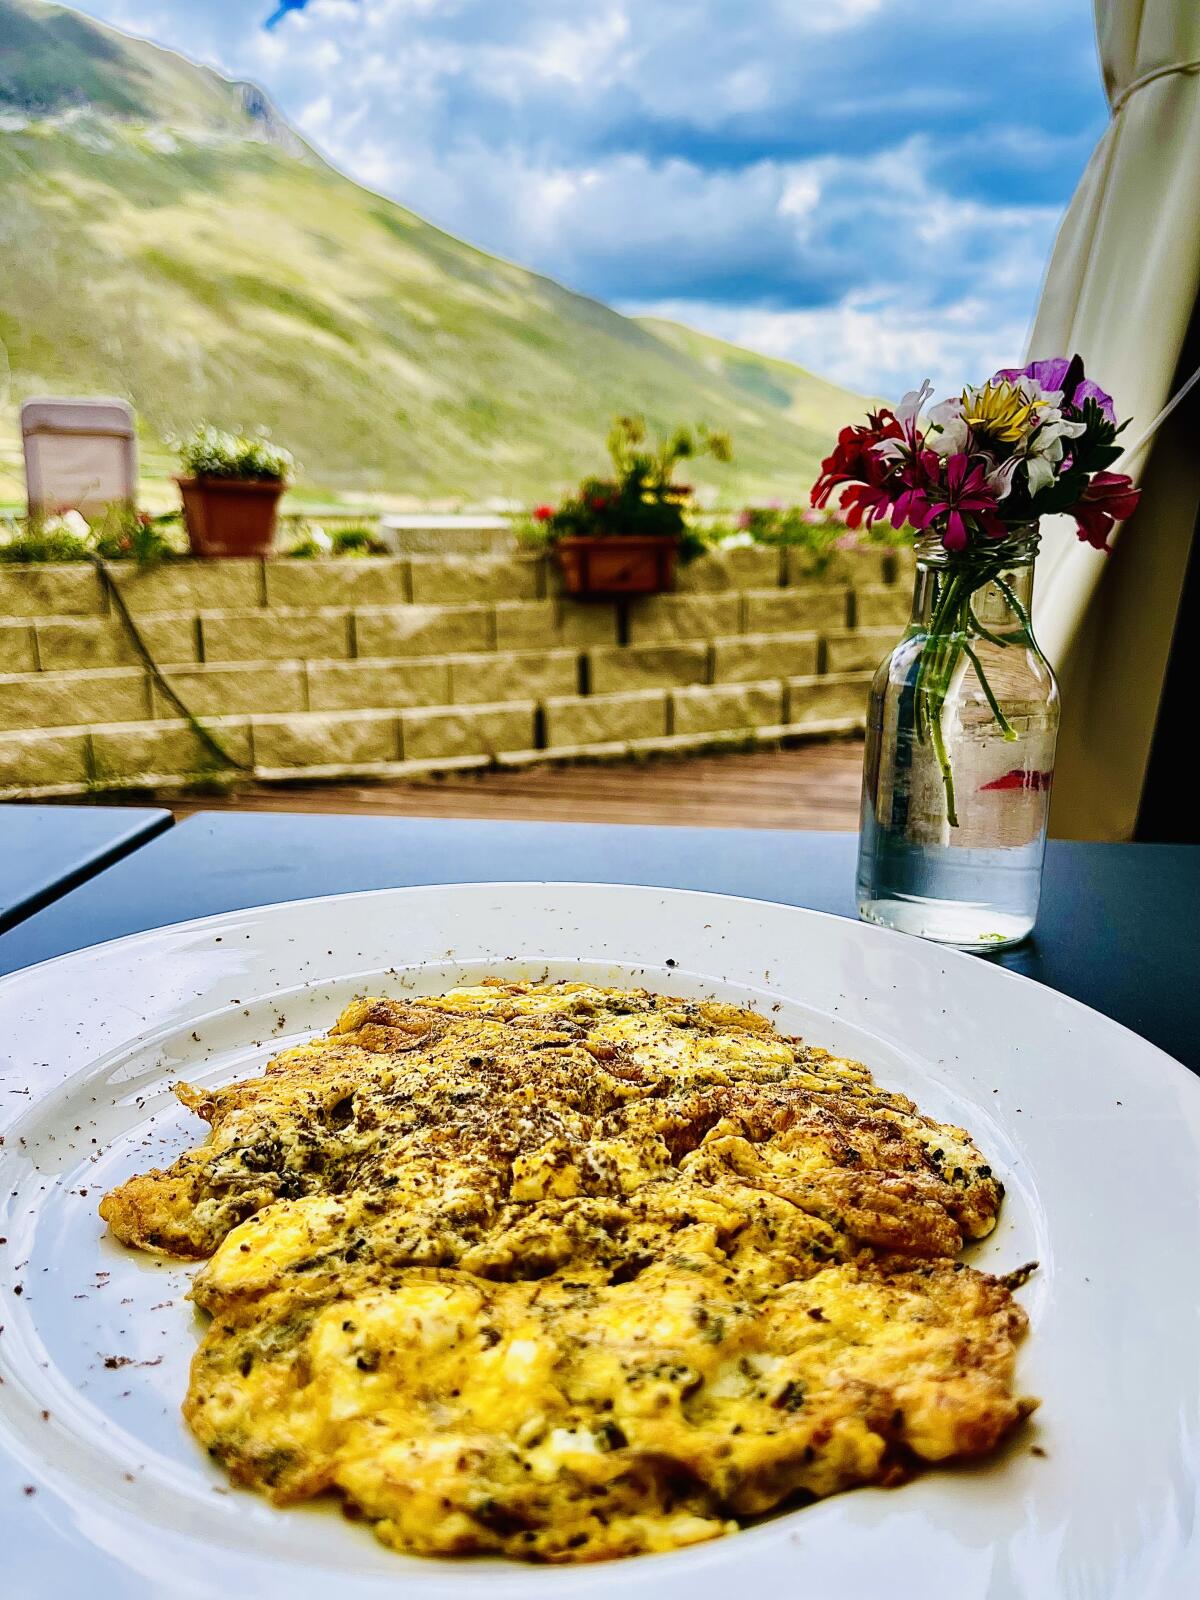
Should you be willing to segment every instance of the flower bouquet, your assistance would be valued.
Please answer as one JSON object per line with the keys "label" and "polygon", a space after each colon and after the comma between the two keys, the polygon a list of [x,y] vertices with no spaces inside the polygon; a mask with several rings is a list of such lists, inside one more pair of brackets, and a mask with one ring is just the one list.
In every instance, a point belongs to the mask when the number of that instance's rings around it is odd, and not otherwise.
{"label": "flower bouquet", "polygon": [[[974,633],[995,643],[1033,645],[1029,612],[1003,576],[1017,545],[1034,537],[1041,516],[1062,512],[1074,516],[1080,539],[1105,551],[1113,525],[1132,514],[1140,496],[1129,478],[1106,470],[1121,454],[1116,439],[1127,423],[1117,424],[1112,398],[1087,377],[1080,356],[1036,361],[1021,369],[1002,369],[992,379],[922,413],[933,391],[930,383],[905,396],[896,412],[886,408],[869,415],[867,426],[844,427],[812,490],[812,504],[823,508],[836,488],[847,527],[855,528],[885,520],[937,538],[947,555],[928,630],[933,647],[924,654],[915,694],[917,735],[932,742],[942,770],[950,825],[957,825],[952,771],[942,738],[941,712],[949,685],[963,657],[969,660],[1004,738],[1015,737],[970,640]],[[994,582],[1023,625],[1001,640],[979,624],[973,603],[978,591]]]}
{"label": "flower bouquet", "polygon": [[930,408],[930,383],[842,432],[811,493],[814,506],[825,507],[835,493],[849,528],[885,523],[914,532],[917,558],[916,590],[909,629],[876,674],[869,707],[859,871],[859,914],[887,925],[974,949],[1015,942],[1032,928],[1037,902],[1058,722],[1058,685],[1034,638],[1031,620],[1032,583],[1040,517],[1056,512],[1074,516],[1080,540],[1105,551],[1115,522],[1131,515],[1139,499],[1130,479],[1110,471],[1120,452],[1114,402],[1087,375],[1077,355],[999,371],[986,383]]}

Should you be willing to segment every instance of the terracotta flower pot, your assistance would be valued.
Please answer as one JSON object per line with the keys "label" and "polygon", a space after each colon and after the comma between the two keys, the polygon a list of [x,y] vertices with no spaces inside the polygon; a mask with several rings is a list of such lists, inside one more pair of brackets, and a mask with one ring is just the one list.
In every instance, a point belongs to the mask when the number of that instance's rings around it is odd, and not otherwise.
{"label": "terracotta flower pot", "polygon": [[259,557],[270,553],[274,538],[278,502],[286,486],[282,483],[214,478],[178,478],[191,552],[198,557]]}
{"label": "terracotta flower pot", "polygon": [[678,541],[671,535],[626,536],[579,536],[564,537],[554,546],[565,593],[580,599],[597,599],[668,592],[673,586]]}

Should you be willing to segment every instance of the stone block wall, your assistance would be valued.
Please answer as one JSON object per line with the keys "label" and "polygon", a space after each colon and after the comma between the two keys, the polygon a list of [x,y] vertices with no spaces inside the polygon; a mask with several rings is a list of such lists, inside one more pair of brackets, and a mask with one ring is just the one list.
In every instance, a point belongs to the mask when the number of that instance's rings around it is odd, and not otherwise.
{"label": "stone block wall", "polygon": [[[108,568],[147,648],[177,696],[239,766],[261,778],[392,776],[553,759],[703,748],[860,728],[871,672],[902,629],[908,608],[908,560],[882,549],[839,554],[821,569],[801,552],[746,547],[705,556],[680,571],[677,593],[620,604],[580,604],[558,594],[552,564],[535,557],[470,560],[421,556],[359,560],[185,561],[144,570],[118,563]],[[94,568],[82,564],[0,568],[0,796],[17,797],[187,783],[226,770],[149,670]]]}

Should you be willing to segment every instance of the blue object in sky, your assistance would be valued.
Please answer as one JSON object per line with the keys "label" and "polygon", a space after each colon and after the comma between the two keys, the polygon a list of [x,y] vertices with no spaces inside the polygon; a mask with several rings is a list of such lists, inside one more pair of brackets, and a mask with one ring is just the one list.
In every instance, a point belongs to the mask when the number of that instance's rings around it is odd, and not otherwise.
{"label": "blue object in sky", "polygon": [[290,12],[303,10],[307,4],[309,0],[280,0],[277,9],[265,20],[264,27],[269,29],[276,27]]}

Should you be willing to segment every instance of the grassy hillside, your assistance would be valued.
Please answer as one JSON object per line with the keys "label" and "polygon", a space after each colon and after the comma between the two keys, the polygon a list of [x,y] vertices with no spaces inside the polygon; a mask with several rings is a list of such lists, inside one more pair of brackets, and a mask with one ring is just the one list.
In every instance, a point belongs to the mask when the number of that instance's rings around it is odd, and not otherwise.
{"label": "grassy hillside", "polygon": [[819,434],[823,444],[821,455],[827,453],[834,433],[846,423],[855,420],[868,401],[790,362],[756,353],[680,324],[654,317],[639,317],[638,323],[662,342],[667,343],[740,392],[774,407],[801,429]]}
{"label": "grassy hillside", "polygon": [[205,417],[223,425],[264,426],[296,452],[313,489],[422,497],[544,497],[598,462],[607,419],[618,410],[641,410],[655,426],[702,419],[733,432],[737,464],[696,470],[729,502],[753,494],[799,495],[806,488],[833,425],[859,406],[855,398],[798,370],[667,324],[639,323],[544,278],[473,249],[337,174],[300,141],[257,91],[37,0],[0,0],[0,335],[12,374],[11,399],[37,392],[111,392],[129,396],[139,412],[152,464],[164,438]]}

